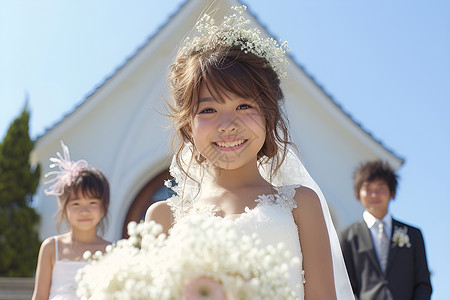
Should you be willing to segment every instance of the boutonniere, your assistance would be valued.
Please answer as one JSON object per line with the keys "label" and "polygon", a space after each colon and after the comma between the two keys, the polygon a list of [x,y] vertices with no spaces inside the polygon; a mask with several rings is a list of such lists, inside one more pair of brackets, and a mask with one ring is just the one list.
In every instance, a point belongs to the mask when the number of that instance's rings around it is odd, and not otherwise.
{"label": "boutonniere", "polygon": [[406,246],[407,248],[411,247],[411,245],[409,237],[407,233],[408,230],[406,226],[401,227],[395,226],[394,229],[394,231],[392,239],[392,248],[397,247],[395,246],[402,247]]}

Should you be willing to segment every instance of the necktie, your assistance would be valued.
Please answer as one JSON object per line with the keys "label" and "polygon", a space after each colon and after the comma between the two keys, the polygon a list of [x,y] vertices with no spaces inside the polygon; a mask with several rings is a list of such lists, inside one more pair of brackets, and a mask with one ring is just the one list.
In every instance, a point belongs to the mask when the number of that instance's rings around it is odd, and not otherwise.
{"label": "necktie", "polygon": [[388,259],[389,243],[388,238],[385,232],[384,227],[384,223],[381,221],[377,221],[378,225],[378,240],[379,256],[379,260],[382,271],[385,273]]}

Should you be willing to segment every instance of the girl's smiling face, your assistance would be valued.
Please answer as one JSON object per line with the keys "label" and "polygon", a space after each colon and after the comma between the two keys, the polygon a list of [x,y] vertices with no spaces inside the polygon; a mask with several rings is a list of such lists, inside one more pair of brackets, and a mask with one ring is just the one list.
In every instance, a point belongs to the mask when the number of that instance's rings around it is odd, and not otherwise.
{"label": "girl's smiling face", "polygon": [[101,199],[86,197],[81,194],[82,193],[77,193],[69,199],[66,207],[67,211],[67,218],[70,224],[73,229],[84,230],[96,230],[96,228],[103,216],[103,211]]}
{"label": "girl's smiling face", "polygon": [[202,156],[212,164],[217,167],[228,170],[232,170],[237,169],[251,162],[256,164],[258,153],[264,144],[266,136],[265,121],[256,102],[251,99],[245,99],[228,92],[226,92],[221,95],[224,101],[221,101],[213,96],[205,84],[201,85],[198,102],[192,122],[192,134],[195,146]]}

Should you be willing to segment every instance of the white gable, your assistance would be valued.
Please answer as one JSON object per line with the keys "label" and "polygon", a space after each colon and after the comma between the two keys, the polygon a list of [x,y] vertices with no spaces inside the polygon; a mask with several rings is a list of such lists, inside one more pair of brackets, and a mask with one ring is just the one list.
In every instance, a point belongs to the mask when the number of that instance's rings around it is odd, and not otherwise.
{"label": "white gable", "polygon": [[[38,139],[32,154],[32,162],[42,164],[42,174],[48,172],[49,158],[54,156],[56,151],[60,151],[59,141],[63,139],[70,149],[73,160],[85,159],[92,165],[102,170],[109,179],[111,187],[111,201],[108,228],[105,237],[110,240],[120,239],[127,214],[136,197],[153,178],[168,168],[171,158],[171,146],[172,132],[168,130],[169,120],[164,116],[165,110],[164,99],[168,100],[166,77],[168,67],[180,43],[194,26],[195,22],[211,1],[193,0],[186,3],[157,34],[91,95],[78,108]],[[360,217],[361,205],[353,198],[351,173],[359,163],[366,160],[380,158],[387,161],[396,168],[401,164],[401,160],[366,133],[327,96],[321,88],[291,59],[288,76],[283,82],[287,108],[293,141],[299,146],[303,161],[326,195],[338,226],[346,225]],[[40,232],[42,238],[56,233],[55,218],[56,200],[43,194],[43,177],[38,192],[39,203],[38,210],[42,216]],[[239,3],[231,1],[218,1],[220,6],[211,8],[216,10],[217,18],[227,12],[230,6]],[[252,16],[252,24],[258,24]]]}

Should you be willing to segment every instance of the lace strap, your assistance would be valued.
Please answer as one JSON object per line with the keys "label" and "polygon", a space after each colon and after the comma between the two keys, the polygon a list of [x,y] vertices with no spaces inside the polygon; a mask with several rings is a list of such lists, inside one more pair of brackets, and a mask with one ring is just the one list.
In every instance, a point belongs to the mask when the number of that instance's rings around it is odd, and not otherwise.
{"label": "lace strap", "polygon": [[274,187],[277,191],[280,196],[293,199],[296,193],[296,189],[302,186],[299,184],[294,184],[292,185],[285,185],[277,187]]}
{"label": "lace strap", "polygon": [[264,204],[277,205],[285,208],[291,211],[298,206],[294,198],[296,192],[296,188],[300,187],[302,185],[287,185],[285,186],[273,186],[277,193],[266,195],[264,194],[259,196],[256,200],[259,204]]}
{"label": "lace strap", "polygon": [[282,201],[284,205],[290,209],[291,210],[297,207],[297,203],[294,198],[294,197],[296,193],[296,189],[300,187],[302,185],[296,184],[292,185],[285,185],[278,187],[274,188],[277,190],[279,197],[280,201]]}

